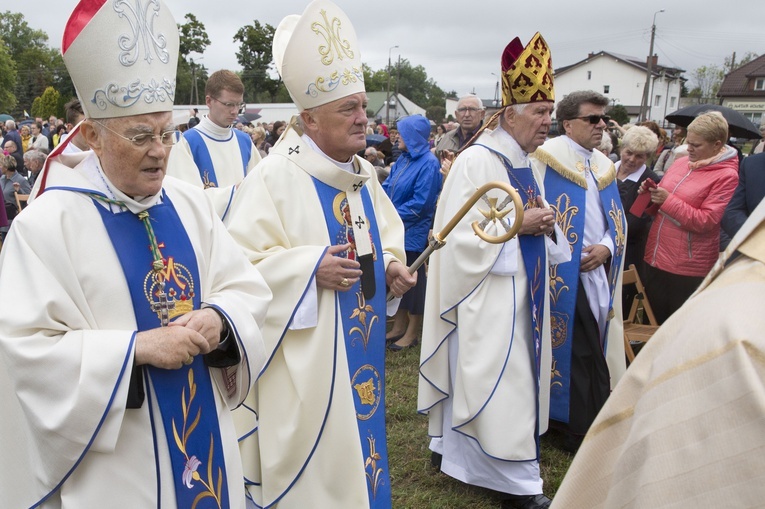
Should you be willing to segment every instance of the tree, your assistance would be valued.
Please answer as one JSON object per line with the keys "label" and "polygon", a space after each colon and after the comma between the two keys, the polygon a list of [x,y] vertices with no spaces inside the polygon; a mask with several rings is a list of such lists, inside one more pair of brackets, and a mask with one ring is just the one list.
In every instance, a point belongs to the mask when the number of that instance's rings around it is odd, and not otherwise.
{"label": "tree", "polygon": [[688,96],[698,98],[700,102],[716,101],[715,97],[722,83],[724,75],[721,68],[714,64],[709,66],[701,66],[692,72],[692,78],[696,86],[689,92]]}
{"label": "tree", "polygon": [[626,108],[620,104],[616,104],[608,110],[609,116],[619,124],[622,125],[628,123],[630,120],[630,118]]}
{"label": "tree", "polygon": [[16,81],[16,72],[15,63],[11,57],[8,47],[1,38],[0,41],[0,113],[5,113],[13,110],[17,102],[16,96],[13,92]]}
{"label": "tree", "polygon": [[736,61],[734,60],[735,54],[725,58],[723,66],[726,74],[731,72],[745,65],[755,59],[759,56],[758,54],[750,51],[747,51],[741,59],[742,60]]}
{"label": "tree", "polygon": [[243,69],[241,76],[245,86],[245,102],[274,102],[279,88],[279,81],[270,77],[269,72],[271,68],[273,58],[272,51],[272,45],[275,28],[269,24],[262,24],[255,19],[252,25],[247,25],[239,29],[232,39],[241,44],[236,54],[237,60]]}
{"label": "tree", "polygon": [[31,116],[36,117],[47,118],[51,115],[60,116],[58,109],[60,102],[60,93],[52,87],[48,86],[45,90],[42,95],[34,100],[31,110]]}
{"label": "tree", "polygon": [[205,25],[197,19],[195,15],[188,13],[184,16],[186,23],[178,24],[179,34],[179,55],[178,70],[176,78],[176,89],[175,98],[176,102],[181,103],[188,101],[189,105],[199,103],[199,90],[204,88],[207,78],[207,69],[198,63],[199,57],[194,60],[192,54],[203,54],[210,44],[210,40],[207,34]]}
{"label": "tree", "polygon": [[74,94],[74,88],[59,51],[48,47],[48,37],[45,32],[31,28],[25,20],[23,14],[7,11],[0,14],[0,37],[6,44],[11,59],[15,62],[16,76],[11,90],[17,101],[15,109],[9,113],[19,116],[24,109],[31,109],[34,98],[42,95],[46,87],[53,86],[58,89],[60,93]]}
{"label": "tree", "polygon": [[[428,77],[425,68],[420,65],[413,67],[407,59],[401,59],[396,62],[392,62],[390,70],[390,89],[391,93],[397,92],[411,100],[416,104],[426,109],[426,116],[436,122],[441,122],[445,114],[445,102],[447,95],[432,79]],[[363,68],[366,91],[387,91],[389,76],[388,68],[374,71],[364,63]]]}
{"label": "tree", "polygon": [[178,25],[179,33],[179,54],[182,59],[187,59],[191,53],[203,54],[211,42],[207,34],[205,25],[197,19],[194,14],[188,13],[184,17],[188,22]]}

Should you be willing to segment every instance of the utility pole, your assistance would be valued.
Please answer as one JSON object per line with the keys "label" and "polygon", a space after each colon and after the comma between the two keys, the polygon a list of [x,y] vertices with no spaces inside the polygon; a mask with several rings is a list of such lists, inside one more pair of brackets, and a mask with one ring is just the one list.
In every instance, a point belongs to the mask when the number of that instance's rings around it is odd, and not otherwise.
{"label": "utility pole", "polygon": [[646,80],[643,93],[643,98],[641,106],[640,118],[641,122],[647,120],[647,114],[650,103],[650,97],[649,97],[652,72],[653,56],[655,35],[656,29],[655,21],[657,13],[666,12],[662,9],[655,12],[653,18],[651,33],[649,55],[648,55],[646,71]]}
{"label": "utility pole", "polygon": [[389,113],[390,92],[391,78],[391,53],[392,49],[398,48],[398,45],[389,48],[388,71],[388,78],[386,96],[386,103],[385,107],[386,113],[386,126],[388,125],[390,120]]}

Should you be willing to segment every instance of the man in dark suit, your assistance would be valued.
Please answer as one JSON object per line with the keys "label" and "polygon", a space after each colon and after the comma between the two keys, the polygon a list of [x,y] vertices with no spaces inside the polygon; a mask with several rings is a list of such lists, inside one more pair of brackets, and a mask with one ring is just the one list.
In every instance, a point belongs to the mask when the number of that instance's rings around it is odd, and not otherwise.
{"label": "man in dark suit", "polygon": [[744,158],[740,166],[738,185],[725,211],[722,221],[722,229],[732,238],[747,219],[751,213],[765,196],[765,153]]}

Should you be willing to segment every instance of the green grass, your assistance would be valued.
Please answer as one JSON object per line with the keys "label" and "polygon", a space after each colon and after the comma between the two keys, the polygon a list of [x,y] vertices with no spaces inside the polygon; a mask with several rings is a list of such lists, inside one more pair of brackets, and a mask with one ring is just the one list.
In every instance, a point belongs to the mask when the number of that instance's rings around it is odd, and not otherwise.
{"label": "green grass", "polygon": [[[430,464],[429,439],[427,435],[427,417],[416,413],[419,353],[419,347],[396,352],[389,352],[386,361],[386,407],[388,441],[393,507],[404,509],[497,509],[500,503],[496,496],[487,490],[464,484],[435,470]],[[543,477],[545,494],[552,499],[574,456],[555,448],[560,437],[549,433],[542,440],[541,472]]]}

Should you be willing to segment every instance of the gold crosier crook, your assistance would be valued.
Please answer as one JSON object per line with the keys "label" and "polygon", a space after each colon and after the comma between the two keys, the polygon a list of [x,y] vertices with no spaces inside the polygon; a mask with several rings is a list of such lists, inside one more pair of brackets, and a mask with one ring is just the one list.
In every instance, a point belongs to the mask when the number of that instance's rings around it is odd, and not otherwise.
{"label": "gold crosier crook", "polygon": [[[412,275],[429,257],[434,251],[443,247],[446,243],[445,239],[458,223],[479,200],[483,199],[485,203],[489,205],[489,211],[479,210],[485,219],[481,222],[473,221],[472,226],[473,230],[477,236],[486,242],[496,244],[507,242],[516,235],[522,226],[523,216],[523,204],[517,191],[509,183],[493,181],[480,186],[444,227],[441,231],[433,234],[429,239],[427,248],[423,252],[407,270]],[[505,233],[498,236],[489,235],[483,230],[492,222],[498,222],[505,228]],[[485,195],[490,189],[499,189],[506,192],[508,197],[497,207],[497,198],[490,198]],[[512,223],[506,217],[512,209],[506,208],[510,200],[514,203],[515,217]],[[389,301],[394,296],[390,291],[387,297]]]}

